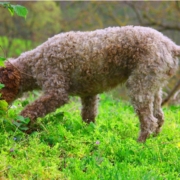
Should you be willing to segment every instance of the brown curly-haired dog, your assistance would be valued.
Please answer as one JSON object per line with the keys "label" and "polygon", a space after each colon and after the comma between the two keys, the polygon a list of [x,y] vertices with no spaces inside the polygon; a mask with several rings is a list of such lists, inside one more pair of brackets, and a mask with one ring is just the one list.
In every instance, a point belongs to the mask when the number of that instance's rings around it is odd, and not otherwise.
{"label": "brown curly-haired dog", "polygon": [[23,92],[39,88],[43,90],[43,95],[34,102],[26,107],[21,113],[22,116],[30,118],[32,124],[38,117],[42,117],[68,102],[69,95],[76,96],[80,96],[82,103],[82,119],[86,122],[94,122],[97,111],[97,94],[111,89],[115,87],[119,84],[125,82],[129,91],[129,95],[135,110],[139,117],[141,130],[138,140],[144,142],[150,133],[158,134],[164,121],[163,114],[161,107],[161,89],[169,77],[175,73],[178,65],[178,59],[176,56],[180,56],[180,47],[178,46],[169,39],[159,32],[150,28],[135,26],[127,26],[123,27],[115,27],[89,32],[74,32],[62,33],[51,38],[41,45],[31,51],[25,52],[15,59],[9,59],[6,63],[6,67],[0,67],[0,82],[6,85],[1,91],[2,97],[10,103],[19,96]]}

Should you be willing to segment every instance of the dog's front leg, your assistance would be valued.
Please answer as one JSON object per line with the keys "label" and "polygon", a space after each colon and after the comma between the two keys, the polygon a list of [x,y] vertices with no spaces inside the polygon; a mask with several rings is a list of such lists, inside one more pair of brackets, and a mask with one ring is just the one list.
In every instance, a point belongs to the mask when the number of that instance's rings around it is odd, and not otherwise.
{"label": "dog's front leg", "polygon": [[38,117],[42,117],[49,113],[54,111],[59,107],[67,103],[68,99],[68,95],[64,90],[60,91],[52,90],[48,90],[50,91],[47,91],[39,98],[31,104],[27,105],[23,111],[19,114],[23,116],[23,117],[27,117],[31,119],[30,120],[29,127],[31,127],[31,125],[35,123],[35,122]]}
{"label": "dog's front leg", "polygon": [[95,96],[89,96],[81,97],[81,101],[82,105],[81,114],[83,121],[87,123],[94,122],[95,122],[95,118],[97,114],[97,110],[98,100],[98,98],[99,100],[98,95],[93,95]]}

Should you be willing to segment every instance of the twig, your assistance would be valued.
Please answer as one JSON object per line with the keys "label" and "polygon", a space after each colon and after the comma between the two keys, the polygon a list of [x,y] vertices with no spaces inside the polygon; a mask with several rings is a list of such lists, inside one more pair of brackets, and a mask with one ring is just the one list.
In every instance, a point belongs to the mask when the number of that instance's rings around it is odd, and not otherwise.
{"label": "twig", "polygon": [[8,60],[6,61],[8,62],[17,70],[22,74],[32,77],[34,77],[32,75],[25,73],[22,71],[21,71]]}
{"label": "twig", "polygon": [[168,103],[171,98],[176,92],[180,87],[180,79],[176,84],[175,86],[165,99],[163,101],[161,105],[163,106],[164,105]]}

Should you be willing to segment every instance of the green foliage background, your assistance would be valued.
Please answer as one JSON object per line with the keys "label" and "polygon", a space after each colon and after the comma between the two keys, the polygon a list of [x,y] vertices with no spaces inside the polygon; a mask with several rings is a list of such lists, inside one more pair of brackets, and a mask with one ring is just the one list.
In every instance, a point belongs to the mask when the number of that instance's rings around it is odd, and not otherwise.
{"label": "green foliage background", "polygon": [[[155,1],[111,1],[107,2],[103,1],[54,1],[50,0],[45,2],[39,1],[15,1],[12,3],[22,5],[28,8],[28,13],[26,20],[17,16],[12,17],[6,9],[1,8],[0,29],[0,44],[3,48],[4,52],[0,51],[0,56],[11,57],[17,57],[20,53],[34,48],[38,45],[47,40],[47,38],[59,33],[73,30],[78,31],[86,31],[109,27],[110,26],[139,25],[152,27],[162,32],[173,40],[178,44],[180,44],[179,36],[180,26],[179,28],[180,14],[180,2],[176,1],[165,1],[161,2]],[[164,90],[167,93],[173,88],[180,76],[180,70],[175,77],[174,76]],[[114,95],[118,97],[120,96],[127,100],[126,90],[123,86],[114,91]],[[175,103],[180,103],[180,97],[178,96],[179,100]]]}

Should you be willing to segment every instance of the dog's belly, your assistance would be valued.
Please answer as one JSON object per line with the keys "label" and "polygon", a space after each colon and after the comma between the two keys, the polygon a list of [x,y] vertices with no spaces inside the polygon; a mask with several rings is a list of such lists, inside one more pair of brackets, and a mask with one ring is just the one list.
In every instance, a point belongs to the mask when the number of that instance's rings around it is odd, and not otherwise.
{"label": "dog's belly", "polygon": [[82,96],[95,95],[112,89],[118,85],[123,83],[127,80],[128,76],[126,73],[122,72],[121,73],[119,72],[120,73],[115,73],[111,75],[106,75],[102,74],[97,76],[80,76],[76,78],[72,78],[72,80],[70,83],[69,94],[72,95]]}

